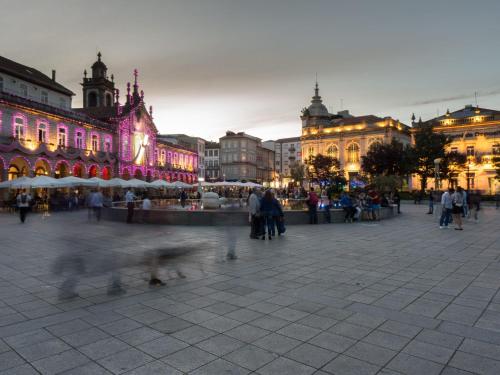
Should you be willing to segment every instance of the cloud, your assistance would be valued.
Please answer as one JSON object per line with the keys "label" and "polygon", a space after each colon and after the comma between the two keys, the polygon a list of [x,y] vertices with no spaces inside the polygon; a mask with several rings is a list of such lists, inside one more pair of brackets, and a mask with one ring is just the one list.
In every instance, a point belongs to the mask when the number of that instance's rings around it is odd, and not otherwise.
{"label": "cloud", "polygon": [[[412,105],[424,105],[440,103],[453,101],[465,99],[470,99],[474,96],[470,94],[462,94],[458,95],[446,97],[436,98],[419,101],[410,104]],[[483,97],[495,96],[500,94],[500,88],[498,89],[492,90],[484,92],[478,92],[478,98]]]}

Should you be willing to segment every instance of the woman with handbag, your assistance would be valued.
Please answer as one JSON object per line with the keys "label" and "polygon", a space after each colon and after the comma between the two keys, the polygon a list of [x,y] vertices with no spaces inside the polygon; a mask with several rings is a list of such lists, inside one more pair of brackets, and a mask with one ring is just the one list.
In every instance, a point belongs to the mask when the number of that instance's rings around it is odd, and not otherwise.
{"label": "woman with handbag", "polygon": [[463,230],[462,225],[463,204],[464,200],[463,190],[461,187],[457,187],[457,190],[453,193],[451,197],[452,199],[452,213],[454,221],[456,225],[455,230]]}

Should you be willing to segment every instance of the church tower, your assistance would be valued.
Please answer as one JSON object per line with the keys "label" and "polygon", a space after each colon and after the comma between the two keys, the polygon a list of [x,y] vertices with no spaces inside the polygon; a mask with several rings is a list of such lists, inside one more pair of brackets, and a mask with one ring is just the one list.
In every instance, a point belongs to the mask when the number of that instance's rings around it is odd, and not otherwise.
{"label": "church tower", "polygon": [[101,55],[100,51],[97,55],[98,59],[92,66],[92,74],[91,78],[87,78],[87,72],[85,69],[82,87],[83,85],[83,108],[108,107],[112,107],[114,102],[115,95],[114,80],[113,74],[110,81],[108,78],[106,65],[101,60]]}

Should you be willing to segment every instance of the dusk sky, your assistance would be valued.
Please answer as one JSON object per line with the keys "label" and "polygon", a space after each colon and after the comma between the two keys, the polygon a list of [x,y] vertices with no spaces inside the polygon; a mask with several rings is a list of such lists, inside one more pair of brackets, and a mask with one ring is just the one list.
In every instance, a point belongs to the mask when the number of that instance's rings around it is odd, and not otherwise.
{"label": "dusk sky", "polygon": [[310,103],[317,72],[321,96],[331,113],[346,108],[356,115],[392,116],[409,125],[412,112],[424,119],[474,103],[474,92],[478,91],[478,105],[500,110],[500,21],[500,1],[424,0],[415,1],[395,0],[338,1],[330,0],[231,0],[57,1],[0,1],[2,12],[0,55],[35,68],[49,75],[52,69],[57,69],[57,80],[76,93],[72,103],[75,108],[82,106],[81,83],[84,69],[89,71],[98,51],[102,52],[109,74],[113,73],[123,100],[127,81],[131,81],[133,68],[139,69],[140,88],[144,90],[147,105],[153,105],[156,125],[161,133],[184,133],[215,141],[227,130],[243,131],[266,140],[300,135],[300,110]]}

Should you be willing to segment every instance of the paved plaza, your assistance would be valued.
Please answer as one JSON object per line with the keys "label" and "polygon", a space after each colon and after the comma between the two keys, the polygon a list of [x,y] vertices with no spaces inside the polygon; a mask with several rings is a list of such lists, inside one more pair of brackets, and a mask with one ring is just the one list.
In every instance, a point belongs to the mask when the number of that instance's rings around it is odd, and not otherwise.
{"label": "paved plaza", "polygon": [[[466,222],[465,231],[439,230],[435,217],[425,214],[426,206],[403,205],[401,217],[375,223],[290,226],[284,237],[265,241],[248,239],[249,227],[184,227],[87,222],[87,211],[29,216],[24,226],[14,215],[0,214],[0,374],[249,374],[273,375],[328,374],[433,375],[500,374],[500,224],[500,211],[490,208],[482,210],[480,223]],[[160,278],[168,284],[162,287],[148,287],[150,254],[159,254]],[[238,259],[229,261],[225,259],[226,249],[234,243]],[[63,292],[73,288],[78,295],[71,298]],[[121,289],[112,288],[121,282]]]}

